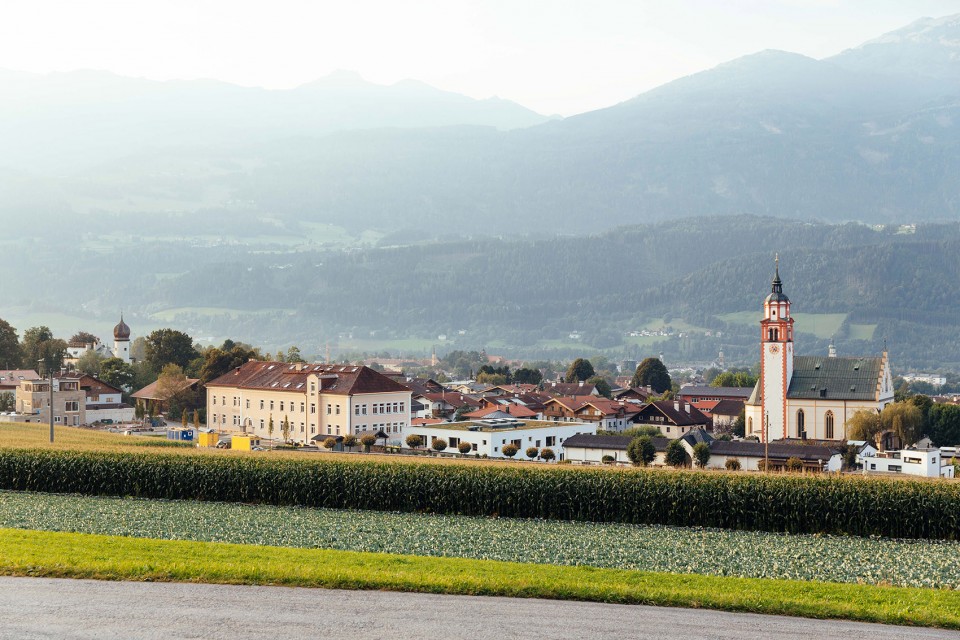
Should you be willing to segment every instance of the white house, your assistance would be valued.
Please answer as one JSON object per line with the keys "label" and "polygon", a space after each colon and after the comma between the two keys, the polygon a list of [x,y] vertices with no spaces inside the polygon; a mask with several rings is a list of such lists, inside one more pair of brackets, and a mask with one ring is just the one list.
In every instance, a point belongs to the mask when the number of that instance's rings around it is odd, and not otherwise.
{"label": "white house", "polygon": [[896,451],[877,452],[873,457],[863,457],[863,469],[865,474],[874,473],[899,473],[931,478],[945,477],[953,479],[955,470],[949,458],[945,459],[940,449],[908,449]]}
{"label": "white house", "polygon": [[486,455],[492,458],[503,458],[502,448],[511,443],[519,448],[516,458],[524,458],[526,450],[531,447],[552,449],[558,460],[565,459],[563,445],[565,440],[578,434],[596,434],[597,425],[589,423],[504,419],[478,420],[409,427],[408,433],[419,435],[424,439],[425,446],[430,447],[433,440],[442,439],[448,443],[445,451],[456,452],[461,442],[470,443],[472,453],[476,455]]}

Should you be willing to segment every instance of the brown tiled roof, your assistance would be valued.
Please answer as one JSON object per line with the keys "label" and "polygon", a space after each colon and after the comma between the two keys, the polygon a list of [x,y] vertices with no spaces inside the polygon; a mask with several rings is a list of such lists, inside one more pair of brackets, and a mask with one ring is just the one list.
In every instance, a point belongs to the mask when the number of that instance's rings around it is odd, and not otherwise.
{"label": "brown tiled roof", "polygon": [[[144,400],[166,400],[166,398],[160,398],[157,393],[158,380],[133,393],[131,397]],[[181,389],[192,387],[198,383],[200,379],[195,379],[187,378],[184,383]]]}
{"label": "brown tiled roof", "polygon": [[444,402],[457,409],[463,406],[480,407],[480,401],[468,395],[456,392],[447,392],[445,393],[430,393],[423,396],[432,402]]}
{"label": "brown tiled roof", "polygon": [[[576,434],[563,441],[562,445],[564,448],[571,447],[594,449],[611,449],[626,450],[629,444],[635,438],[631,436],[609,436],[589,434]],[[663,437],[652,437],[651,440],[654,446],[657,451],[665,451],[670,439]]]}
{"label": "brown tiled roof", "polygon": [[0,370],[0,389],[13,389],[17,388],[22,380],[36,380],[40,378],[39,374],[33,370]]}
{"label": "brown tiled roof", "polygon": [[708,424],[712,421],[692,405],[689,406],[689,411],[686,410],[686,403],[680,402],[679,409],[675,408],[675,401],[659,401],[650,403],[646,407],[654,407],[666,417],[676,426],[687,426]]}
{"label": "brown tiled roof", "polygon": [[553,382],[544,384],[544,391],[552,395],[557,394],[568,396],[573,396],[592,395],[595,390],[595,385],[584,382],[570,383]]}
{"label": "brown tiled roof", "polygon": [[[839,451],[833,448],[820,446],[799,444],[785,444],[770,442],[768,453],[770,458],[783,459],[795,457],[808,461],[820,460],[824,463]],[[711,454],[730,456],[765,457],[765,447],[764,443],[748,441],[732,441],[714,440],[710,445]]]}
{"label": "brown tiled roof", "polygon": [[310,376],[318,376],[321,382],[323,392],[342,395],[395,392],[410,392],[407,387],[384,375],[368,367],[359,365],[297,364],[257,361],[250,361],[235,370],[223,375],[208,383],[207,387],[236,387],[246,389],[260,389],[303,393],[307,387],[307,381]]}
{"label": "brown tiled roof", "polygon": [[744,402],[735,400],[722,400],[711,409],[711,413],[715,415],[728,416],[738,416],[744,409]]}

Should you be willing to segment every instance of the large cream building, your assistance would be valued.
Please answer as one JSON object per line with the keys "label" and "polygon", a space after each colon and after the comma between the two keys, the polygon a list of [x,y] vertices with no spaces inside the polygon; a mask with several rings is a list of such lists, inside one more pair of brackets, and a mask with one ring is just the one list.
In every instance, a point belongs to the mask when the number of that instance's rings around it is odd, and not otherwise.
{"label": "large cream building", "polygon": [[889,360],[886,351],[879,357],[836,357],[832,349],[829,356],[794,356],[794,319],[791,315],[791,302],[784,294],[777,264],[771,292],[764,301],[764,313],[761,323],[761,368],[759,380],[745,405],[746,435],[758,436],[761,441],[791,438],[846,441],[845,423],[857,412],[863,410],[880,411],[895,398]]}
{"label": "large cream building", "polygon": [[307,443],[317,436],[332,436],[383,431],[391,441],[399,441],[410,423],[411,391],[406,387],[366,366],[286,363],[252,361],[208,383],[206,393],[207,425],[217,430],[244,432],[264,437],[270,437],[270,421],[274,421],[272,437],[281,439],[284,420],[290,421],[289,439]]}

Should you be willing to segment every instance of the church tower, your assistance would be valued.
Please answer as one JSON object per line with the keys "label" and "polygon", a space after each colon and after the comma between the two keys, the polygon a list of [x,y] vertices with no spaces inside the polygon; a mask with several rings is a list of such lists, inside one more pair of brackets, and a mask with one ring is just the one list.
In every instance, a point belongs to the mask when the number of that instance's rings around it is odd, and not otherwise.
{"label": "church tower", "polygon": [[128,325],[124,322],[122,314],[120,321],[114,328],[114,339],[113,356],[119,358],[128,364],[131,362],[130,349],[130,341],[131,331]]}
{"label": "church tower", "polygon": [[761,321],[761,366],[759,383],[762,401],[762,418],[766,424],[762,434],[762,439],[774,439],[787,437],[787,393],[793,373],[794,346],[793,339],[793,319],[790,314],[790,300],[783,294],[782,283],[779,274],[779,259],[777,255],[775,273],[770,293],[764,301],[764,315]]}

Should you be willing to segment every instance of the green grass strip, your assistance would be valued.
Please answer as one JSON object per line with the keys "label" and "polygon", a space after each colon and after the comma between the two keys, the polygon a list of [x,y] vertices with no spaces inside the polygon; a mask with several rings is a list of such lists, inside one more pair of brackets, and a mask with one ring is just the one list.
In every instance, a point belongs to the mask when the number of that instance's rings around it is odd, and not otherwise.
{"label": "green grass strip", "polygon": [[495,561],[213,543],[157,540],[97,535],[0,529],[0,575],[151,581],[194,582],[405,591],[448,594],[529,597],[700,608],[819,618],[834,618],[893,624],[960,629],[960,591],[690,575],[513,563]]}

